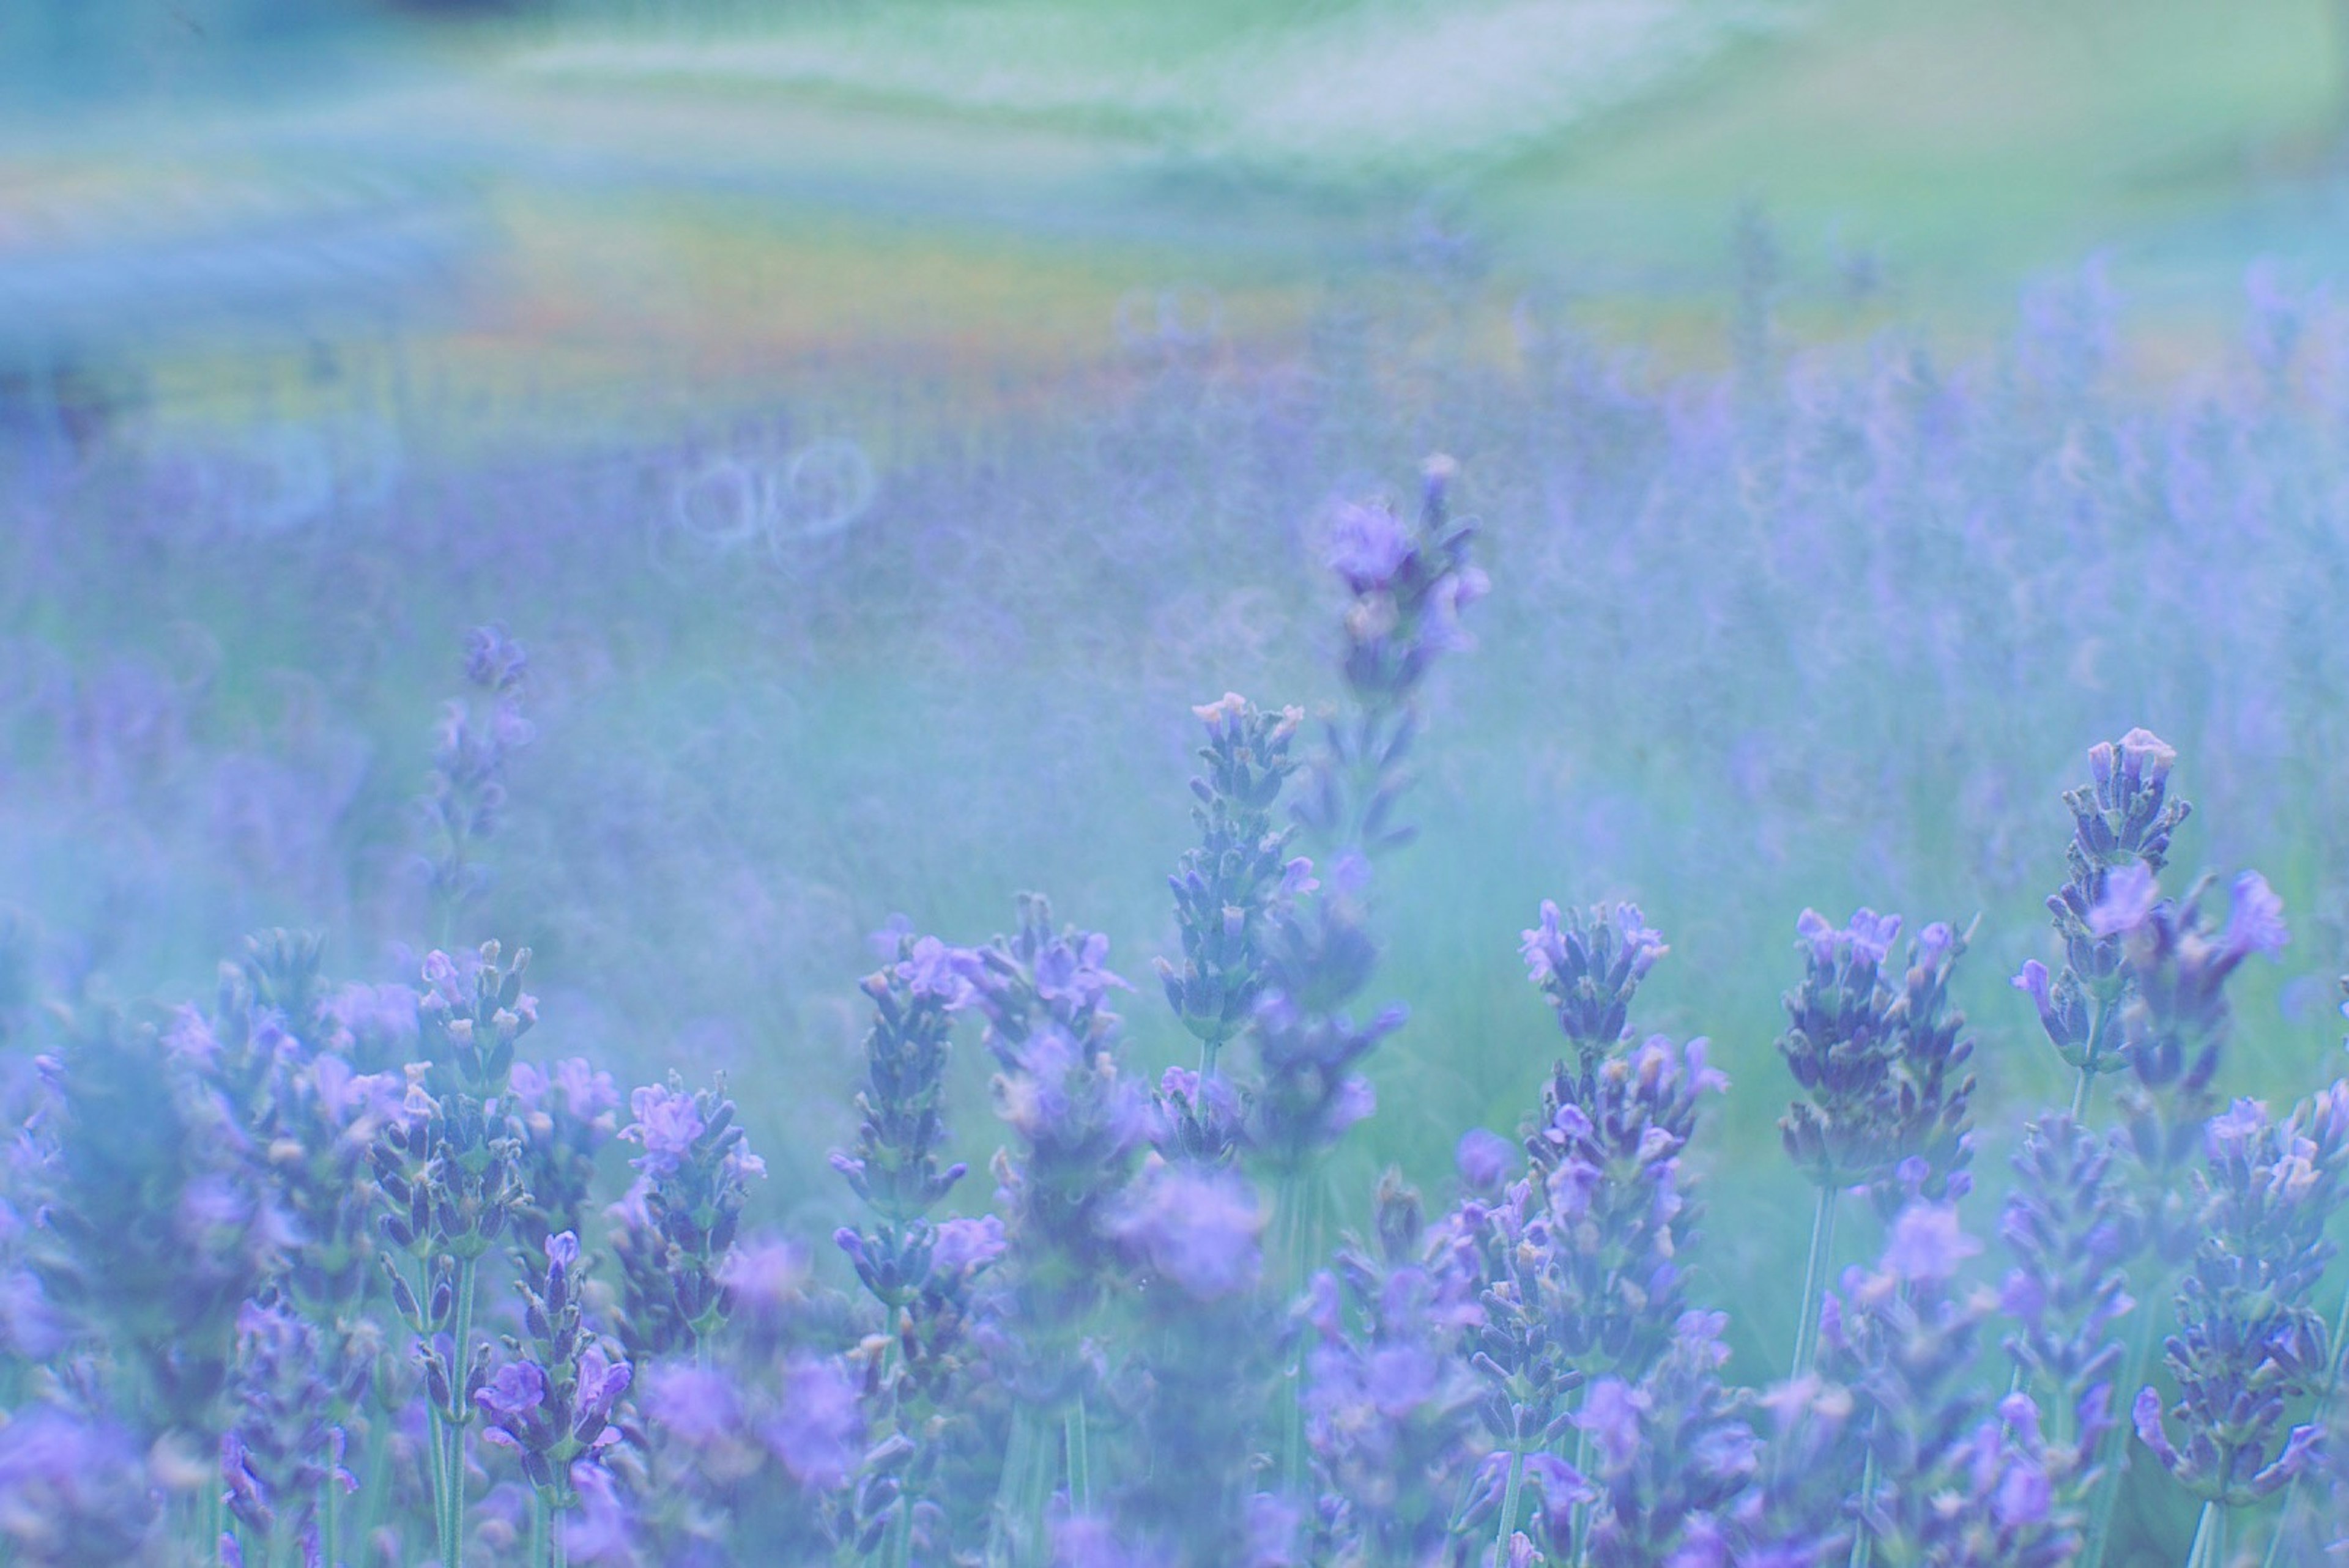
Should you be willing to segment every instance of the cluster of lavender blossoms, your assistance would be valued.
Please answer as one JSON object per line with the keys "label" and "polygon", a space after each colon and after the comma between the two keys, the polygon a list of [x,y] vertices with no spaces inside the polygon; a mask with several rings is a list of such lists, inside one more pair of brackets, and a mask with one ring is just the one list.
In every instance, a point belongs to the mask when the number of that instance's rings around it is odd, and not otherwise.
{"label": "cluster of lavender blossoms", "polygon": [[[16,1119],[0,1223],[0,1550],[25,1565],[869,1564],[880,1568],[2056,1568],[2127,1559],[2219,1568],[2237,1535],[2281,1553],[2342,1538],[2326,1434],[2349,1430],[2325,1276],[2349,1163],[2349,1080],[2276,1119],[2252,1100],[2218,1110],[2234,975],[2286,935],[2276,895],[2246,872],[2220,922],[2158,883],[2189,807],[2168,791],[2176,754],[2142,729],[2091,751],[2054,913],[2061,971],[2033,959],[2016,980],[2075,1079],[2069,1107],[2024,1120],[1997,1212],[2002,1272],[1973,1233],[1976,1045],[1952,989],[1974,929],[1803,911],[1778,1050],[1795,1083],[1781,1142],[1817,1204],[1796,1301],[1724,1300],[1698,1232],[1708,1109],[1729,1088],[1710,1043],[1640,1027],[1642,989],[1670,949],[1634,903],[1541,904],[1520,954],[1564,1041],[1514,1135],[1470,1130],[1435,1202],[1390,1169],[1358,1210],[1331,1156],[1377,1108],[1371,1064],[1406,1013],[1381,1005],[1373,868],[1411,836],[1396,816],[1435,657],[1465,645],[1457,615],[1486,590],[1433,461],[1416,528],[1376,504],[1338,515],[1347,714],[1300,756],[1300,712],[1227,696],[1203,707],[1193,845],[1176,864],[1164,999],[1199,1062],[1137,1071],[1106,938],[1022,894],[1009,932],[965,945],[894,918],[877,937],[830,1252],[759,1227],[761,1105],[671,1071],[631,1089],[584,1057],[523,1059],[542,1024],[530,949],[443,942],[395,985],[335,985],[319,938],[273,931],[250,941],[206,1006],[21,1006],[21,965],[0,975],[0,1028],[28,1070],[0,1081]],[[442,730],[429,806],[442,921],[466,916],[523,723],[521,648],[484,631],[467,657],[489,718],[460,704]],[[1004,1138],[979,1193],[954,1135],[958,1037],[983,1050]],[[2118,1533],[2124,1485],[2199,1504],[2192,1542]],[[1797,1333],[1783,1366],[1757,1359],[1789,1304]],[[1856,1191],[1866,1237],[1837,1251],[1837,1206]],[[2099,1126],[2089,1089],[2121,1078]]]}

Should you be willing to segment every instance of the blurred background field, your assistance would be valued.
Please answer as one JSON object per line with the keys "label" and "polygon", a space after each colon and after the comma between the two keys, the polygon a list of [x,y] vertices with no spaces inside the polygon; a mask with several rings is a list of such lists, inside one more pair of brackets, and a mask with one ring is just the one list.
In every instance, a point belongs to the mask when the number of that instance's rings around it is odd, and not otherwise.
{"label": "blurred background field", "polygon": [[[1005,926],[1019,888],[1112,934],[1141,1055],[1184,1054],[1148,971],[1174,938],[1162,879],[1185,843],[1190,706],[1235,688],[1264,703],[1331,701],[1337,609],[1319,534],[1335,498],[1407,487],[1423,453],[1455,453],[1496,588],[1442,679],[1413,810],[1425,836],[1383,875],[1384,985],[1414,1016],[1375,1064],[1383,1105],[1330,1177],[1350,1209],[1389,1160],[1441,1186],[1458,1132],[1529,1110],[1553,1029],[1515,954],[1539,898],[1636,897],[1674,945],[1649,991],[1654,1026],[1712,1036],[1735,1085],[1710,1153],[1713,1284],[1759,1376],[1789,1332],[1795,1288],[1741,1291],[1797,1254],[1802,1194],[1774,1152],[1787,1082],[1770,1047],[1802,907],[1983,921],[1962,988],[1981,1037],[1988,1171],[2018,1113],[2062,1093],[2058,1068],[2007,976],[2039,954],[2084,748],[2143,723],[2181,748],[2182,866],[2264,869],[2295,920],[2287,961],[2251,978],[2234,1087],[2290,1098],[2333,1061],[2349,870],[2341,505],[2349,477],[2349,324],[2325,290],[2344,260],[2344,20],[2322,1],[1535,0],[1146,6],[1125,0],[342,5],[267,0],[58,0],[0,12],[0,897],[31,917],[16,995],[194,995],[248,929],[320,927],[341,975],[400,978],[427,941],[413,805],[468,625],[499,621],[531,649],[534,725],[473,926],[537,950],[547,1051],[730,1074],[771,1166],[771,1209],[820,1235],[840,1203],[823,1154],[846,1134],[866,936],[895,911],[960,942]],[[962,1061],[964,1152],[993,1147],[981,1064]]]}

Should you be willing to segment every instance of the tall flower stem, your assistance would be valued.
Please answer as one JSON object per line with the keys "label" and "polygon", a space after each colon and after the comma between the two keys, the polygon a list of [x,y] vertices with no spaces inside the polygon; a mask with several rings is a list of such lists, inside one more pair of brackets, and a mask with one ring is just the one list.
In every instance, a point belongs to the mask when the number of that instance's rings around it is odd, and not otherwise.
{"label": "tall flower stem", "polygon": [[[2128,1437],[2124,1430],[2116,1439],[2109,1433],[2106,1440],[2119,1440],[2121,1447],[2092,1504],[2090,1524],[2078,1562],[2079,1568],[2101,1568],[2108,1544],[2114,1517],[2128,1470]],[[2148,1300],[2138,1309],[2139,1316],[2131,1342],[2121,1387],[2127,1388],[2142,1387],[2155,1339],[2157,1315],[2152,1299],[2157,1293],[2148,1292]]]}
{"label": "tall flower stem", "polygon": [[1798,1312],[1796,1339],[1791,1362],[1790,1378],[1798,1379],[1810,1370],[1815,1356],[1821,1300],[1831,1253],[1835,1225],[1837,1191],[1834,1187],[1822,1185],[1818,1192]]}
{"label": "tall flower stem", "polygon": [[885,1562],[888,1568],[910,1568],[912,1559],[914,1514],[916,1500],[909,1488],[900,1498],[897,1513],[892,1522],[886,1547]]}
{"label": "tall flower stem", "polygon": [[[1288,1265],[1288,1277],[1282,1286],[1292,1298],[1302,1295],[1312,1274],[1319,1245],[1316,1220],[1318,1185],[1307,1169],[1292,1169],[1280,1176],[1276,1197],[1280,1246]],[[1304,1402],[1304,1347],[1301,1335],[1291,1349],[1283,1369],[1279,1403],[1282,1440],[1282,1479],[1289,1496],[1301,1500],[1308,1495]]]}
{"label": "tall flower stem", "polygon": [[2226,1508],[2215,1499],[2203,1502],[2192,1544],[2187,1560],[2186,1568],[2222,1568],[2226,1561]]}
{"label": "tall flower stem", "polygon": [[532,1568],[551,1568],[550,1541],[551,1535],[548,1504],[543,1488],[533,1487],[529,1561]]}
{"label": "tall flower stem", "polygon": [[993,1540],[988,1561],[1003,1568],[1030,1568],[1042,1561],[1042,1528],[1052,1477],[1050,1429],[1035,1406],[1023,1402],[1015,1407],[998,1495]]}
{"label": "tall flower stem", "polygon": [[2076,1123],[2083,1121],[2089,1103],[2094,1076],[2091,1068],[2084,1066],[2080,1068],[2069,1110],[2070,1119]]}
{"label": "tall flower stem", "polygon": [[1492,1560],[1494,1568],[1506,1568],[1510,1542],[1519,1506],[1525,1459],[1521,1435],[1509,1449],[1509,1465],[1496,1531]]}
{"label": "tall flower stem", "polygon": [[1066,1449],[1071,1509],[1078,1514],[1089,1514],[1092,1509],[1092,1498],[1090,1473],[1090,1445],[1086,1412],[1082,1397],[1080,1393],[1072,1401],[1063,1421]]}
{"label": "tall flower stem", "polygon": [[[1568,1568],[1582,1568],[1588,1560],[1588,1541],[1591,1503],[1578,1501],[1573,1504],[1570,1515]],[[1589,1433],[1578,1423],[1572,1464],[1577,1475],[1588,1475]],[[1587,1403],[1587,1388],[1584,1397]]]}
{"label": "tall flower stem", "polygon": [[452,1357],[450,1372],[450,1408],[444,1421],[445,1452],[442,1470],[447,1499],[442,1512],[441,1560],[447,1568],[462,1568],[463,1523],[466,1505],[464,1439],[466,1390],[479,1261],[477,1257],[462,1257],[457,1264],[457,1302],[451,1343]]}
{"label": "tall flower stem", "polygon": [[1872,1444],[1864,1463],[1860,1493],[1862,1516],[1857,1522],[1849,1561],[1849,1568],[1870,1568],[1875,1534],[1865,1516],[1877,1484],[1877,1456]]}

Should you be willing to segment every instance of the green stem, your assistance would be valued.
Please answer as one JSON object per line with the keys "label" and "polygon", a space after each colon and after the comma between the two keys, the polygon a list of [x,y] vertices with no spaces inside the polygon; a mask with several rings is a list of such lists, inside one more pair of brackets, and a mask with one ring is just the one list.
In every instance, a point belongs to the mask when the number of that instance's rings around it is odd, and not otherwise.
{"label": "green stem", "polygon": [[909,1485],[899,1498],[896,1514],[892,1521],[885,1561],[888,1568],[910,1568],[913,1545],[913,1528],[916,1500]]}
{"label": "green stem", "polygon": [[1833,1186],[1822,1185],[1818,1192],[1799,1309],[1795,1345],[1791,1363],[1790,1379],[1799,1379],[1810,1370],[1816,1353],[1816,1341],[1823,1291],[1832,1247],[1837,1191]]}
{"label": "green stem", "polygon": [[1090,1450],[1085,1406],[1081,1393],[1075,1399],[1064,1418],[1064,1439],[1066,1443],[1071,1509],[1076,1514],[1086,1515],[1092,1512],[1092,1498],[1090,1476]]}
{"label": "green stem", "polygon": [[367,1423],[367,1450],[360,1493],[360,1509],[357,1536],[364,1557],[365,1544],[382,1518],[390,1479],[390,1446],[384,1437],[393,1419],[389,1410],[379,1408]]}
{"label": "green stem", "polygon": [[[2090,1526],[2077,1562],[2078,1568],[2101,1568],[2110,1536],[2114,1515],[2129,1466],[2130,1439],[2126,1420],[2116,1427],[2120,1448],[2092,1503]],[[2140,1303],[2137,1309],[2142,1315],[2134,1333],[2120,1387],[2123,1410],[2127,1410],[2144,1384],[2147,1365],[2150,1357],[2157,1315],[2152,1298]],[[2107,1433],[2106,1441],[2114,1440],[2114,1434]],[[2158,1291],[2148,1293],[2149,1297],[2158,1297]]]}
{"label": "green stem", "polygon": [[1867,1513],[1871,1507],[1877,1477],[1877,1458],[1871,1435],[1870,1446],[1864,1464],[1860,1492],[1861,1516],[1857,1520],[1848,1568],[1870,1568],[1875,1534],[1868,1522]]}
{"label": "green stem", "polygon": [[2186,1568],[2225,1568],[2227,1510],[2214,1499],[2203,1503]]}
{"label": "green stem", "polygon": [[529,1558],[531,1568],[551,1568],[549,1506],[543,1489],[533,1487]]}
{"label": "green stem", "polygon": [[2090,1067],[2084,1066],[2080,1068],[2069,1111],[2070,1119],[2076,1124],[2083,1123],[2089,1102],[2094,1074]]}
{"label": "green stem", "polygon": [[[1569,1533],[1569,1563],[1572,1568],[1583,1568],[1586,1559],[1589,1517],[1589,1504],[1578,1501],[1571,1509]],[[1573,1468],[1578,1475],[1588,1476],[1589,1469],[1588,1459],[1589,1432],[1578,1423],[1575,1440]]]}
{"label": "green stem", "polygon": [[1493,1553],[1493,1568],[1506,1568],[1510,1541],[1515,1532],[1515,1522],[1520,1501],[1524,1458],[1522,1449],[1513,1446],[1510,1451],[1510,1460]]}
{"label": "green stem", "polygon": [[461,1568],[465,1507],[464,1432],[467,1422],[465,1384],[467,1379],[479,1259],[468,1257],[458,1262],[457,1301],[450,1373],[451,1407],[448,1421],[446,1474],[449,1496],[441,1557],[444,1568]]}
{"label": "green stem", "polygon": [[[1318,1242],[1311,1209],[1316,1190],[1309,1172],[1299,1169],[1282,1175],[1276,1197],[1282,1233],[1281,1241],[1288,1274],[1285,1286],[1292,1298],[1304,1293],[1316,1259]],[[1279,1411],[1282,1442],[1282,1475],[1286,1491],[1294,1499],[1307,1496],[1307,1467],[1304,1414],[1304,1348],[1301,1336],[1284,1368]]]}

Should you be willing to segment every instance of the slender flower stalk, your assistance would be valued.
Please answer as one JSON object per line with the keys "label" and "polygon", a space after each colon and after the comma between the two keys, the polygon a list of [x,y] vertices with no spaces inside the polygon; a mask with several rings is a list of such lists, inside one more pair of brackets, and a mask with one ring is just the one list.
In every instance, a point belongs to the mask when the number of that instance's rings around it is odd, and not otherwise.
{"label": "slender flower stalk", "polygon": [[[928,1216],[967,1172],[961,1162],[941,1163],[947,1133],[942,1112],[950,1034],[957,1016],[975,1000],[978,954],[894,928],[884,934],[887,962],[861,984],[874,1010],[864,1041],[865,1078],[854,1101],[859,1119],[856,1143],[831,1159],[869,1213],[862,1227],[841,1229],[834,1238],[882,1313],[880,1357],[867,1380],[868,1427],[885,1433],[886,1471],[868,1476],[859,1511],[862,1529],[882,1531],[885,1568],[907,1568],[922,1532],[916,1520],[927,1494],[938,1488],[957,1423],[968,1424],[975,1285],[1005,1248],[1002,1222],[995,1216],[934,1222]],[[927,1542],[931,1555],[942,1553],[944,1542]]]}
{"label": "slender flower stalk", "polygon": [[404,1106],[375,1150],[377,1181],[388,1211],[378,1221],[384,1241],[412,1262],[405,1268],[386,1253],[380,1259],[393,1305],[415,1336],[415,1357],[423,1377],[429,1423],[428,1466],[440,1558],[446,1568],[461,1568],[467,1503],[466,1431],[477,1414],[473,1398],[489,1376],[490,1346],[472,1342],[479,1274],[482,1257],[506,1233],[525,1199],[520,1181],[520,1143],[511,1134],[503,1105],[518,1039],[537,1021],[536,999],[522,989],[530,950],[518,949],[510,964],[502,964],[499,945],[492,941],[460,963],[436,950],[425,962],[422,1015],[429,1028],[431,1058],[409,1066]]}

